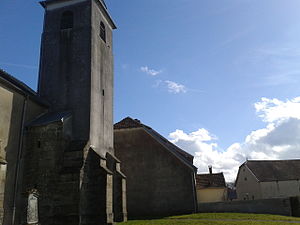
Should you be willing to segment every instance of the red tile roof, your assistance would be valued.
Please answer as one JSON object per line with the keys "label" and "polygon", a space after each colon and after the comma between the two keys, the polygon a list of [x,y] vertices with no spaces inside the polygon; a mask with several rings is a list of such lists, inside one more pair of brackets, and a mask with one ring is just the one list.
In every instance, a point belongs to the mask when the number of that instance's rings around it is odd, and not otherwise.
{"label": "red tile roof", "polygon": [[226,187],[225,179],[223,173],[214,173],[210,174],[197,174],[196,177],[196,184],[197,188],[202,188],[219,187]]}

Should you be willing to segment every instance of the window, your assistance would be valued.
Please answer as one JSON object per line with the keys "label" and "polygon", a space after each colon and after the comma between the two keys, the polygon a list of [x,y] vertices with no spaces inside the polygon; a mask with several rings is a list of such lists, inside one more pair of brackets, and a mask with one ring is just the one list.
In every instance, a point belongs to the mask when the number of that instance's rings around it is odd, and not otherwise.
{"label": "window", "polygon": [[103,41],[106,42],[106,30],[105,26],[103,22],[101,22],[100,25],[100,36]]}
{"label": "window", "polygon": [[247,181],[247,177],[245,177],[244,180]]}
{"label": "window", "polygon": [[61,29],[69,29],[73,28],[73,12],[69,11],[65,11],[62,15],[61,20]]}

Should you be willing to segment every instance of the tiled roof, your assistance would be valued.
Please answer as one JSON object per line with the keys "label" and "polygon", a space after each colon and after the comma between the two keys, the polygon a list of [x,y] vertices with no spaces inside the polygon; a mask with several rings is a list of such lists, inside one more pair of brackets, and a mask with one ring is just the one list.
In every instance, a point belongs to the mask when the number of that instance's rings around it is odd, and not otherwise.
{"label": "tiled roof", "polygon": [[184,161],[184,162],[195,170],[197,169],[197,168],[193,166],[193,160],[194,156],[181,149],[169,141],[157,132],[150,127],[143,124],[139,121],[139,120],[128,117],[115,124],[114,127],[115,130],[127,129],[138,128],[142,128],[160,143],[167,149],[173,153],[179,158]]}
{"label": "tiled roof", "polygon": [[300,160],[248,160],[242,165],[246,165],[252,172],[259,181],[274,181],[295,180],[300,180]]}
{"label": "tiled roof", "polygon": [[226,187],[225,179],[223,173],[214,173],[210,174],[197,174],[196,177],[196,184],[197,188],[201,188],[218,187]]}

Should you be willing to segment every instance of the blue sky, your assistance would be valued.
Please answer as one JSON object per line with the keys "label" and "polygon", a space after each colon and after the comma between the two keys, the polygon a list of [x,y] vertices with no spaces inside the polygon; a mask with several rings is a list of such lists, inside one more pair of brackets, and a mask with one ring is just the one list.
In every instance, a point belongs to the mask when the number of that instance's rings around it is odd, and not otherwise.
{"label": "blue sky", "polygon": [[[268,143],[266,149],[254,151],[257,145],[246,151],[244,145],[249,145],[252,136],[263,129],[265,133],[260,132],[259,140],[265,139],[282,127],[284,119],[286,123],[298,124],[297,112],[299,103],[300,79],[300,0],[294,0],[172,0],[129,0],[106,0],[108,8],[118,27],[114,34],[115,76],[115,94],[114,113],[116,122],[127,116],[139,119],[159,132],[181,147],[195,155],[195,160],[200,172],[205,172],[208,164],[212,164],[216,170],[224,171],[232,181],[234,175],[230,168],[235,167],[247,158],[263,159],[268,157],[253,152],[264,153],[272,158],[295,158],[300,156],[294,147],[287,155],[274,154],[279,146]],[[1,0],[0,5],[0,67],[35,89],[37,80],[39,56],[40,38],[43,20],[43,10],[36,0]],[[230,157],[236,158],[235,163],[228,165],[215,160],[214,157],[220,157],[223,162],[236,143],[240,145]],[[287,140],[281,147],[291,145],[291,140]],[[300,146],[300,140],[295,146]]]}

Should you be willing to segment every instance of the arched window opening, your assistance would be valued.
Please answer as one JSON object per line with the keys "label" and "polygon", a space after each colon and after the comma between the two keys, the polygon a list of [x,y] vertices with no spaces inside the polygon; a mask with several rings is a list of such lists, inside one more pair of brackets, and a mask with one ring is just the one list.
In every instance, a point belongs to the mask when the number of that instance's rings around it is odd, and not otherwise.
{"label": "arched window opening", "polygon": [[103,41],[106,42],[106,30],[105,26],[103,22],[101,22],[100,25],[100,36]]}
{"label": "arched window opening", "polygon": [[73,12],[71,11],[66,11],[62,14],[61,21],[61,29],[68,29],[73,28]]}

